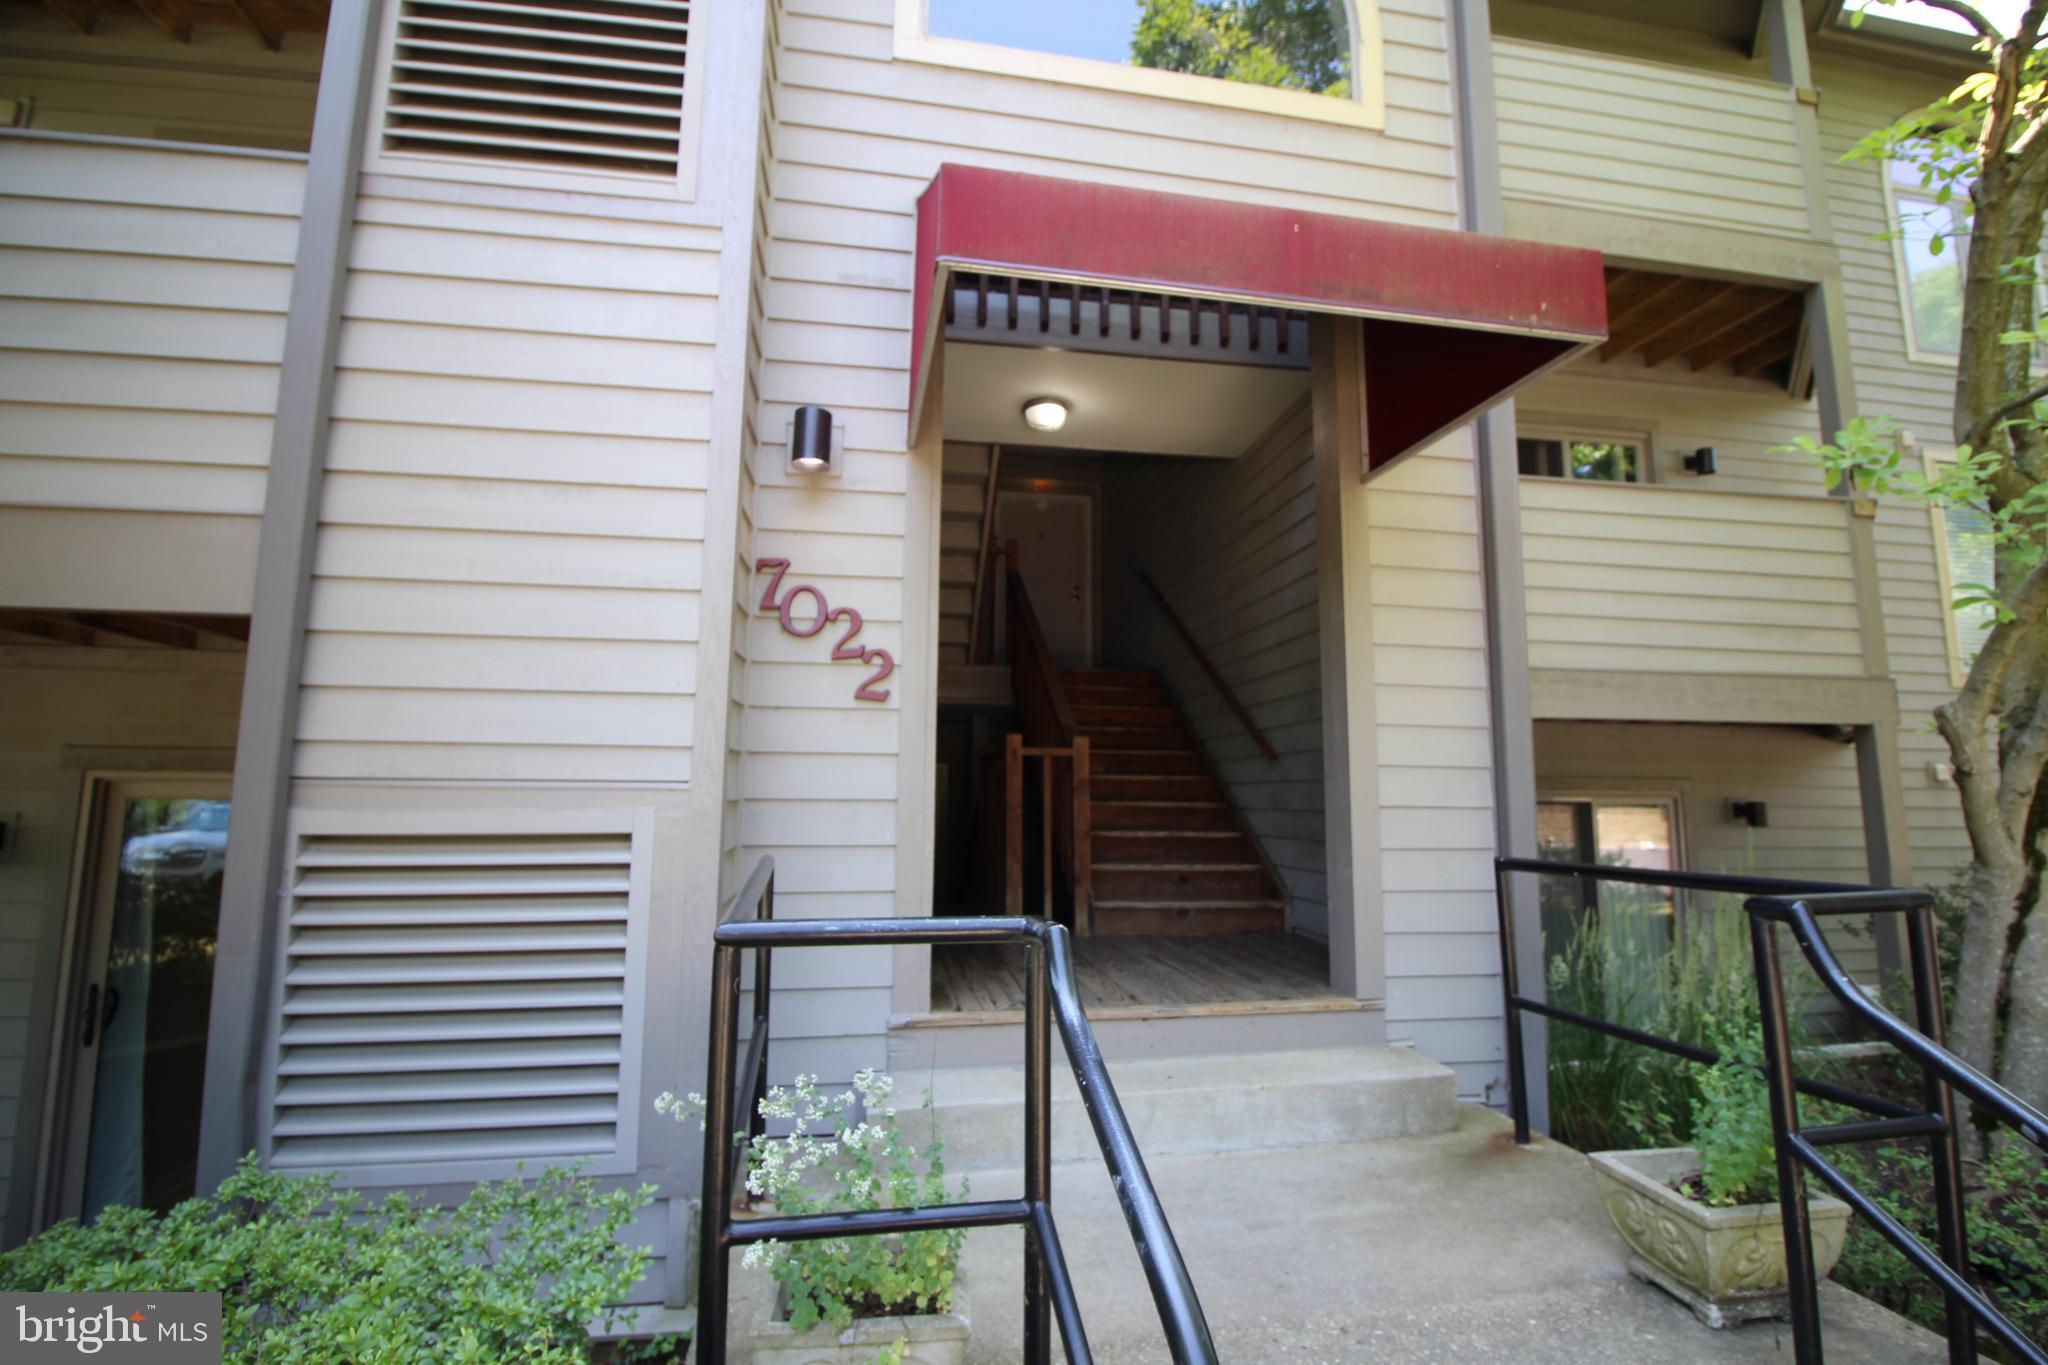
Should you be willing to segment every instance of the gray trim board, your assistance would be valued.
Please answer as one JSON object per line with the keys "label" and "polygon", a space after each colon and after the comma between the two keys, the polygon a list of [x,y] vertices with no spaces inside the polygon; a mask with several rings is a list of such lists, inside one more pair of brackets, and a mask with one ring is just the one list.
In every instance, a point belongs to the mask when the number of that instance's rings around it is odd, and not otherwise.
{"label": "gray trim board", "polygon": [[[1895,698],[1891,710],[1857,729],[1856,746],[1868,879],[1877,886],[1906,884],[1912,876],[1897,736],[1899,714]],[[1808,291],[1807,318],[1822,439],[1829,439],[1855,415],[1858,406],[1842,277],[1838,272],[1822,276]],[[1852,562],[1866,673],[1889,684],[1891,675],[1873,516],[1848,517]],[[1767,33],[1773,79],[1800,92],[1813,87],[1804,8],[1800,0],[1764,0],[1761,24]],[[1815,237],[1834,240],[1816,104],[1798,99],[1794,106],[1794,123],[1804,175],[1809,221]],[[1881,980],[1899,981],[1905,964],[1899,916],[1875,916],[1875,935]],[[1837,497],[1849,494],[1846,482],[1835,490]]]}
{"label": "gray trim board", "polygon": [[275,930],[287,875],[286,826],[304,647],[304,628],[327,442],[343,290],[363,148],[381,0],[335,0],[329,19],[292,280],[251,616],[251,633],[234,771],[232,808],[202,1104],[198,1188],[210,1190],[257,1141],[256,1084],[272,1022],[268,1016]]}
{"label": "gray trim board", "polygon": [[1848,726],[1896,723],[1898,707],[1896,687],[1889,677],[1770,675],[1562,669],[1540,669],[1529,672],[1533,716],[1541,720]]}
{"label": "gray trim board", "polygon": [[[1496,846],[1503,856],[1533,857],[1536,852],[1536,785],[1514,407],[1509,401],[1476,419],[1475,473],[1481,521],[1489,716]],[[1469,231],[1499,234],[1504,230],[1488,0],[1455,0],[1450,9],[1462,195],[1461,226]],[[1510,878],[1508,893],[1517,942],[1517,971],[1523,995],[1542,998],[1544,978],[1539,908],[1531,878]],[[1547,1131],[1547,1025],[1533,1014],[1522,1023],[1526,1053],[1532,1060],[1526,1079],[1532,1123]]]}
{"label": "gray trim board", "polygon": [[14,1247],[51,1220],[41,1177],[50,1165],[50,1113],[63,1113],[62,1095],[53,1095],[52,1075],[60,1040],[55,1013],[67,994],[63,987],[70,935],[70,877],[77,848],[85,779],[84,769],[66,766],[60,773],[56,788],[57,807],[50,837],[66,850],[65,875],[50,877],[42,895],[42,933],[35,956],[23,1054],[23,1069],[4,1233],[0,1246]]}

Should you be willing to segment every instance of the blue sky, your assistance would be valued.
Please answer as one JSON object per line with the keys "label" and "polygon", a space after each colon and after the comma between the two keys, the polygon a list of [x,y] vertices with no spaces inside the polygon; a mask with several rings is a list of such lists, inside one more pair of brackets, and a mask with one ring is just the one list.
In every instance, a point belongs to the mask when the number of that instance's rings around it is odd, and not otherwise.
{"label": "blue sky", "polygon": [[929,31],[934,35],[1121,63],[1128,60],[1131,36],[1142,7],[1139,0],[1034,0],[1022,5],[1010,0],[929,0]]}

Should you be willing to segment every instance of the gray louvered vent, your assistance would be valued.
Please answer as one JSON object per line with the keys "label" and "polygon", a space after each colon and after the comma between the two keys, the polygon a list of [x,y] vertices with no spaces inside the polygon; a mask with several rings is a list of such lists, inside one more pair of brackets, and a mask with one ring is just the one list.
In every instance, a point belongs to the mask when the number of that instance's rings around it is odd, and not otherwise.
{"label": "gray louvered vent", "polygon": [[499,1158],[546,1158],[610,1154],[617,1148],[627,972],[631,839],[621,834],[560,837],[309,837],[300,851],[290,923],[272,1157],[279,1166],[349,1166]]}
{"label": "gray louvered vent", "polygon": [[673,177],[678,169],[690,0],[402,0],[383,130],[387,149],[488,160],[601,169]]}

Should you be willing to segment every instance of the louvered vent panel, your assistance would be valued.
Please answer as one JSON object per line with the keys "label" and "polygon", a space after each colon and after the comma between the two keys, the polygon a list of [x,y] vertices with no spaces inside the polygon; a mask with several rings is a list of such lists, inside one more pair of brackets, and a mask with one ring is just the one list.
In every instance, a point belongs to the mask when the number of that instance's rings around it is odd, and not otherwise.
{"label": "louvered vent panel", "polygon": [[402,0],[384,127],[386,149],[477,159],[599,169],[674,178],[677,168],[685,88],[689,0]]}
{"label": "louvered vent panel", "polygon": [[279,1166],[353,1166],[452,1160],[601,1156],[617,1149],[628,952],[631,839],[623,834],[567,837],[310,837],[300,851],[289,932],[272,1156]]}

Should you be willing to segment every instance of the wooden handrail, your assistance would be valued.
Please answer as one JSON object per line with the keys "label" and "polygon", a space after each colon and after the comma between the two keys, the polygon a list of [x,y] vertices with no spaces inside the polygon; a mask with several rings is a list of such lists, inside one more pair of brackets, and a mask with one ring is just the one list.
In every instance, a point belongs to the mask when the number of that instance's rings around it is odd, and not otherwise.
{"label": "wooden handrail", "polygon": [[1039,732],[1027,734],[1027,742],[1040,745],[1070,745],[1076,732],[1075,722],[1042,630],[1017,564],[1015,541],[1007,543],[1007,598],[1010,658],[1014,690],[1028,725]]}
{"label": "wooden handrail", "polygon": [[1277,752],[1255,723],[1223,677],[1149,573],[1140,570],[1138,577],[1151,594],[1163,613],[1192,653],[1230,711],[1241,724],[1268,761],[1277,761]]}
{"label": "wooden handrail", "polygon": [[[1090,741],[1080,733],[1017,563],[1016,542],[1003,545],[1008,650],[1013,692],[1023,719],[1023,733],[1007,736],[1005,764],[1005,902],[1009,913],[1022,913],[1024,772],[1028,759],[1039,761],[1040,826],[1043,843],[1040,878],[1046,918],[1052,918],[1056,870],[1070,879],[1075,933],[1092,934],[1092,841],[1090,825]],[[1065,763],[1064,799],[1058,795],[1060,764]]]}
{"label": "wooden handrail", "polygon": [[998,493],[1002,448],[999,443],[990,446],[990,460],[985,491],[983,514],[978,530],[979,544],[971,605],[968,663],[977,664],[986,662],[983,646],[983,614],[987,606],[987,584],[994,529],[993,519]]}

